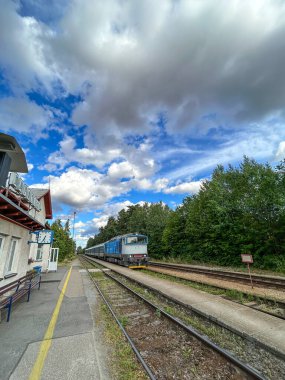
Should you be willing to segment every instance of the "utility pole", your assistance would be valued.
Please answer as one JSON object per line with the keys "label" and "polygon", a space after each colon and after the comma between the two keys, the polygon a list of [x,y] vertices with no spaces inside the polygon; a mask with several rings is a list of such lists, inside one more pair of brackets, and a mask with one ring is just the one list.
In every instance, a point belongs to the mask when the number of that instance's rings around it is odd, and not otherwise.
{"label": "utility pole", "polygon": [[74,251],[75,251],[74,253],[76,254],[76,244],[74,240],[75,232],[75,223],[76,211],[74,211],[73,216],[73,234],[72,238],[74,243]]}

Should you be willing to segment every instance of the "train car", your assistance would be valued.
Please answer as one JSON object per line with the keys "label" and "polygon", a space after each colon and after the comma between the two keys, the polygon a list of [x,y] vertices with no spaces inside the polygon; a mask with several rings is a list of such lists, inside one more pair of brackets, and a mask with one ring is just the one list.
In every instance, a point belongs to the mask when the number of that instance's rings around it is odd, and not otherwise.
{"label": "train car", "polygon": [[141,234],[135,233],[130,233],[124,235],[115,237],[107,242],[90,247],[85,250],[85,254],[94,257],[118,264],[132,268],[143,268],[147,266],[148,260],[147,248],[148,240],[147,236]]}

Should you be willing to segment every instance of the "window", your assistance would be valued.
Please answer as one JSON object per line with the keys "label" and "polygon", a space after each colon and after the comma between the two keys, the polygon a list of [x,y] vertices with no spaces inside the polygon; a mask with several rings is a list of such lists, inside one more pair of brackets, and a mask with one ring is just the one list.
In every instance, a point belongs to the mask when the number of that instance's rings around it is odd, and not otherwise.
{"label": "window", "polygon": [[6,273],[8,273],[12,272],[13,264],[15,256],[16,247],[17,243],[17,239],[12,238],[10,246],[6,263]]}
{"label": "window", "polygon": [[125,241],[126,244],[147,244],[147,240],[146,236],[129,236],[131,237],[127,237]]}
{"label": "window", "polygon": [[43,244],[38,244],[36,256],[36,261],[42,261],[43,251]]}

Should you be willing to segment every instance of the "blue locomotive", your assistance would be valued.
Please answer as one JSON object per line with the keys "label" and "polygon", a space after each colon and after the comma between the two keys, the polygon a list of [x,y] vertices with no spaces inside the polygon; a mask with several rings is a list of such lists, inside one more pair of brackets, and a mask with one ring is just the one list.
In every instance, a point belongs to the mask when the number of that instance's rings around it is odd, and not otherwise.
{"label": "blue locomotive", "polygon": [[135,233],[130,233],[124,235],[115,237],[108,241],[104,243],[93,246],[85,249],[85,254],[91,256],[111,262],[129,267],[130,268],[142,268],[147,266],[148,260],[147,248],[148,240],[147,236],[141,234]]}

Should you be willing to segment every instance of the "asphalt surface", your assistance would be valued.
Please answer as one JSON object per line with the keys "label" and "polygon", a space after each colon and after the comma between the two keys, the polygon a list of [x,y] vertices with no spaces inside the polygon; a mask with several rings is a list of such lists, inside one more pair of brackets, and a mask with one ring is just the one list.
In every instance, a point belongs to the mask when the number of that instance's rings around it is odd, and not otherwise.
{"label": "asphalt surface", "polygon": [[[86,272],[80,268],[79,261],[74,261],[69,281],[58,316],[50,348],[46,357],[40,378],[45,380],[52,379],[92,379],[96,380],[109,379],[108,371],[106,368],[104,354],[97,339],[93,311],[96,306],[97,297],[94,291],[94,287]],[[19,301],[12,310],[11,319],[9,323],[4,319],[0,325],[0,360],[1,366],[0,379],[24,380],[29,379],[30,374],[38,355],[41,344],[62,288],[69,268],[60,267],[57,273],[43,274],[43,282],[39,291],[36,289],[32,291],[30,302]]]}

